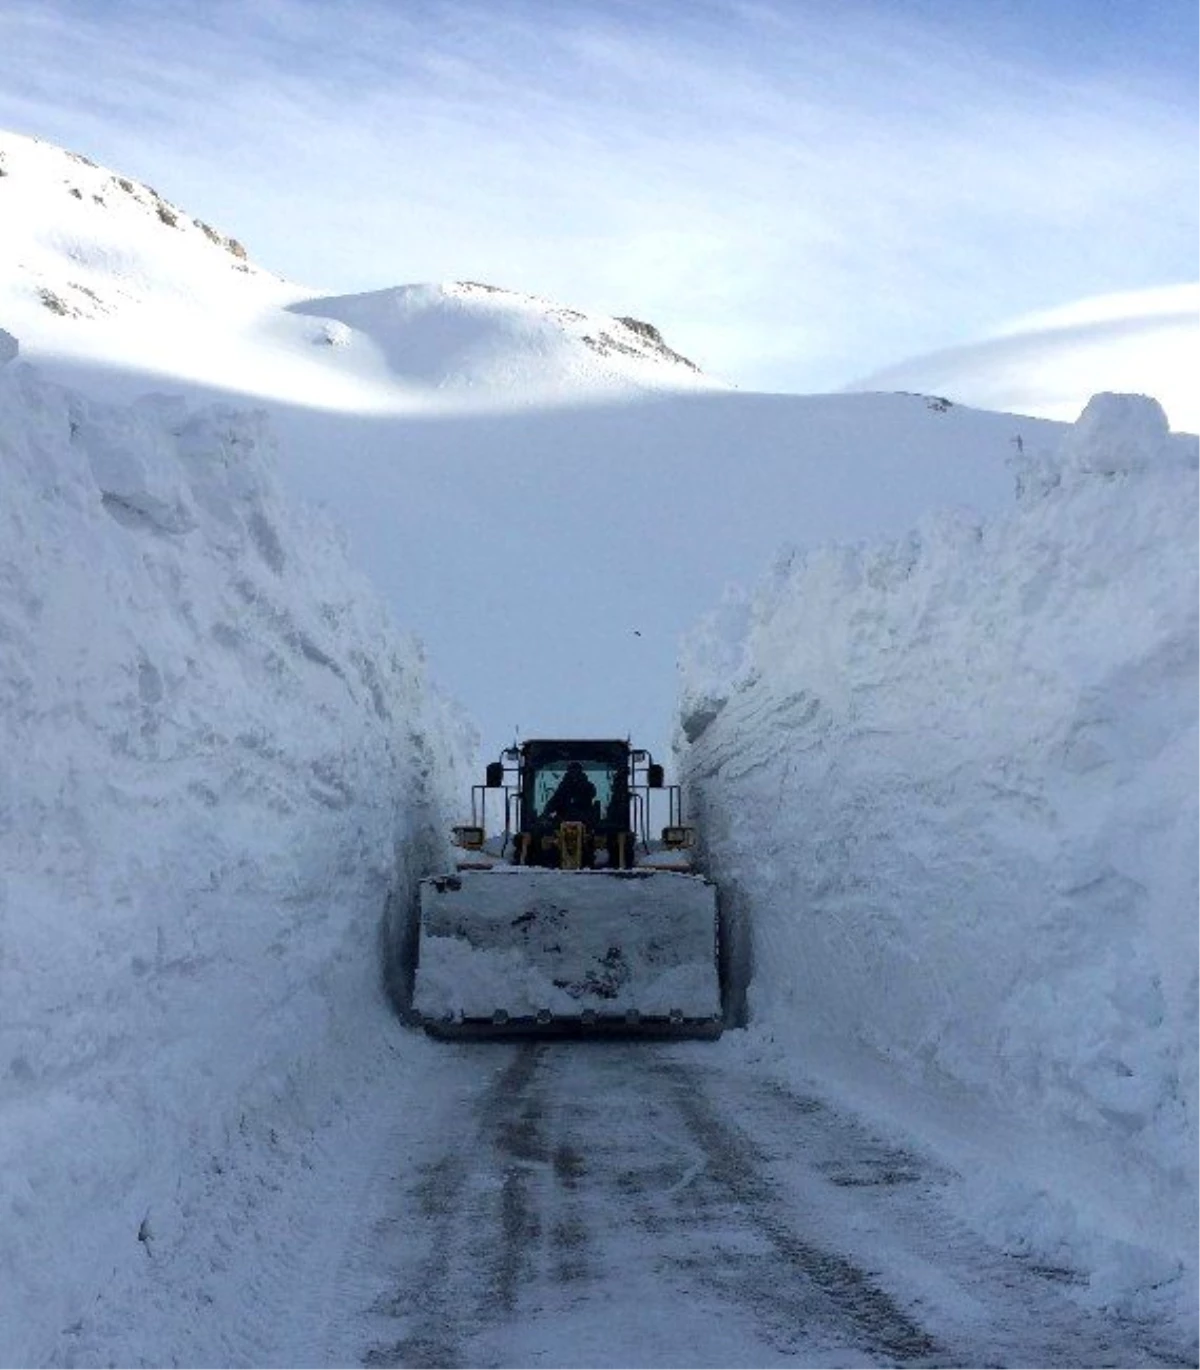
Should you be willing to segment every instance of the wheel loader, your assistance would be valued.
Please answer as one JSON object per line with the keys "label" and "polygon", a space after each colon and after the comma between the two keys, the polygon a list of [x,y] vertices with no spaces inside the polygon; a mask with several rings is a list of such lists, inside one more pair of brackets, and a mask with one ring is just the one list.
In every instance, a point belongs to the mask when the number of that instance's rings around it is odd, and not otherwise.
{"label": "wheel loader", "polygon": [[[692,870],[693,830],[684,823],[679,786],[665,786],[663,768],[626,740],[536,740],[514,745],[487,767],[485,783],[472,789],[471,820],[452,830],[459,854],[454,869],[421,881],[412,1014],[434,1037],[590,1034],[716,1037],[722,1032],[717,891],[712,882]],[[651,839],[651,822],[667,819]]]}

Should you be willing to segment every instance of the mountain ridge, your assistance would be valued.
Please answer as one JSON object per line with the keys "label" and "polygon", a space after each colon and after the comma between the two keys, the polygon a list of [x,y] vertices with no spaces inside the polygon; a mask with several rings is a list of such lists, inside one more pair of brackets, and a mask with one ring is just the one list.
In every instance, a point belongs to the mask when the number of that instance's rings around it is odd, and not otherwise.
{"label": "mountain ridge", "polygon": [[347,296],[322,292],[280,278],[253,261],[243,243],[164,198],[158,191],[67,149],[24,135],[0,132],[0,247],[9,269],[0,282],[0,317],[31,352],[88,358],[100,354],[121,366],[244,390],[255,372],[272,375],[264,395],[306,395],[318,404],[374,409],[418,405],[425,399],[540,400],[625,389],[650,390],[720,386],[693,362],[668,346],[655,326],[632,317],[611,317],[582,311],[530,294],[478,282],[402,285]]}

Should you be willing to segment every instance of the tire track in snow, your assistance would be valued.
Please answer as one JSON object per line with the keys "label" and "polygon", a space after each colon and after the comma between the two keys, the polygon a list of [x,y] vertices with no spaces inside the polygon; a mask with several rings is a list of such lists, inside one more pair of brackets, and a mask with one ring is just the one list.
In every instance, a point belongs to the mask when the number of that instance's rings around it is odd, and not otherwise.
{"label": "tire track in snow", "polygon": [[888,1295],[867,1272],[842,1255],[796,1233],[786,1208],[780,1205],[778,1192],[764,1173],[764,1156],[754,1143],[718,1115],[705,1091],[697,1088],[696,1073],[677,1063],[659,1063],[656,1070],[667,1084],[694,1140],[705,1151],[707,1184],[694,1187],[698,1219],[705,1221],[713,1207],[735,1203],[742,1222],[762,1235],[777,1259],[771,1281],[758,1281],[760,1271],[736,1270],[765,1262],[731,1261],[727,1287],[732,1296],[752,1304],[781,1352],[801,1351],[801,1339],[811,1339],[811,1323],[828,1317],[813,1294],[818,1291],[838,1313],[833,1323],[852,1324],[865,1347],[891,1364],[954,1364],[931,1336]]}
{"label": "tire track in snow", "polygon": [[[532,1291],[567,1289],[589,1276],[589,1228],[574,1199],[584,1167],[583,1157],[567,1138],[552,1142],[546,1130],[547,1099],[538,1071],[546,1048],[532,1044],[521,1047],[470,1109],[450,1121],[457,1135],[442,1138],[446,1150],[426,1166],[400,1205],[405,1218],[395,1217],[390,1225],[411,1254],[397,1272],[395,1291],[371,1309],[371,1321],[377,1324],[372,1342],[361,1354],[365,1366],[430,1366],[504,1363],[504,1331],[519,1319]],[[496,1048],[486,1045],[475,1049],[485,1061]]]}
{"label": "tire track in snow", "polygon": [[768,1365],[1147,1365],[1168,1363],[1147,1350],[1139,1331],[1071,1300],[1062,1272],[1042,1272],[984,1243],[954,1215],[951,1173],[813,1096],[805,1096],[708,1048],[612,1042],[457,1047],[450,1076],[466,1089],[430,1110],[428,1131],[412,1161],[394,1163],[395,1186],[375,1197],[385,1214],[370,1227],[347,1286],[364,1297],[341,1314],[342,1340],[330,1361],[373,1366]]}
{"label": "tire track in snow", "polygon": [[[365,1365],[648,1364],[782,1364],[819,1347],[849,1356],[866,1344],[890,1364],[937,1363],[933,1341],[850,1261],[797,1237],[777,1211],[755,1146],[717,1118],[698,1073],[663,1059],[658,1048],[641,1043],[523,1046],[489,1087],[401,1201],[399,1212],[377,1231],[409,1247],[410,1259],[396,1262],[396,1288],[368,1311],[371,1342],[359,1351]],[[578,1345],[564,1355],[564,1328],[578,1327]]]}
{"label": "tire track in snow", "polygon": [[[667,1065],[685,1109],[695,1112],[700,1128],[740,1132],[759,1157],[746,1197],[748,1210],[767,1197],[769,1224],[784,1214],[788,1232],[806,1234],[798,1248],[787,1234],[781,1248],[806,1265],[818,1233],[821,1247],[813,1272],[867,1332],[866,1347],[890,1364],[906,1364],[908,1346],[892,1341],[899,1328],[874,1295],[884,1292],[887,1306],[921,1326],[930,1348],[916,1363],[933,1365],[1168,1366],[1196,1364],[1163,1343],[1155,1324],[1126,1320],[1074,1296],[1086,1292],[1086,1280],[1069,1270],[1041,1265],[988,1244],[957,1214],[951,1192],[958,1177],[937,1160],[878,1134],[860,1119],[757,1072],[719,1071],[720,1111],[707,1117],[715,1091],[697,1088],[696,1067],[713,1079],[704,1056],[693,1055],[688,1062]],[[846,1281],[843,1264],[864,1274],[873,1294],[853,1275]],[[745,1129],[729,1122],[745,1118]]]}

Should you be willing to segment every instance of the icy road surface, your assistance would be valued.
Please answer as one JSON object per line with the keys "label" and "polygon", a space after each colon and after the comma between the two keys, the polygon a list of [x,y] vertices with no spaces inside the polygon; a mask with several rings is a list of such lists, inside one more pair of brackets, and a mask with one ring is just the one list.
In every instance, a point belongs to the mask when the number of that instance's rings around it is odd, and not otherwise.
{"label": "icy road surface", "polygon": [[1146,1365],[1168,1363],[1131,1328],[1116,1325],[1072,1302],[1069,1272],[1035,1267],[987,1248],[956,1222],[941,1197],[952,1177],[934,1164],[883,1140],[821,1101],[728,1066],[710,1046],[598,1043],[446,1046],[436,1094],[403,1119],[379,1119],[376,1169],[361,1178],[363,1203],[324,1296],[301,1317],[301,1361],[376,1366]]}
{"label": "icy road surface", "polygon": [[1123,1321],[1085,1306],[1090,1291],[1079,1276],[988,1247],[962,1220],[958,1178],[942,1164],[873,1129],[808,1086],[787,1086],[748,1056],[742,1033],[730,1032],[718,1043],[581,1042],[434,1044],[381,1016],[374,1050],[352,1041],[331,1056],[325,1102],[309,1094],[267,1118],[247,1113],[219,1155],[197,1148],[180,1180],[179,1209],[153,1208],[127,1238],[139,1252],[32,1363],[60,1365],[457,1366],[1132,1366],[1196,1364],[1151,1325]]}

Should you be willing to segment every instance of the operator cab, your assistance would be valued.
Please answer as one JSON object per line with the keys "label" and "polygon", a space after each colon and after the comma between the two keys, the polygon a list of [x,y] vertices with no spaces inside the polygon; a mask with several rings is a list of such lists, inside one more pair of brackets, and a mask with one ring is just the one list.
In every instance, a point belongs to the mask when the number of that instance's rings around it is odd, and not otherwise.
{"label": "operator cab", "polygon": [[487,767],[486,785],[473,788],[471,826],[455,830],[472,838],[458,843],[487,855],[485,808],[487,792],[498,789],[504,793],[504,843],[497,855],[516,864],[568,869],[614,868],[631,869],[649,854],[650,791],[665,791],[672,824],[680,823],[678,786],[665,787],[663,770],[644,749],[633,748],[627,740],[536,739],[511,747]]}
{"label": "operator cab", "polygon": [[[633,763],[631,749],[625,741],[534,740],[526,742],[519,750],[518,788],[520,816],[516,837],[518,863],[549,866],[580,865],[586,868],[601,865],[628,867],[634,863],[635,830],[631,818],[630,772]],[[572,841],[578,841],[578,853],[569,848]],[[581,825],[582,831],[574,831],[567,825]]]}

